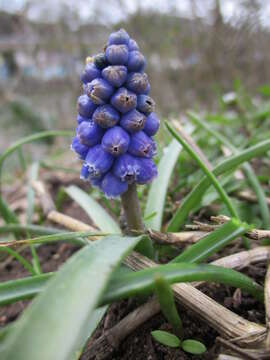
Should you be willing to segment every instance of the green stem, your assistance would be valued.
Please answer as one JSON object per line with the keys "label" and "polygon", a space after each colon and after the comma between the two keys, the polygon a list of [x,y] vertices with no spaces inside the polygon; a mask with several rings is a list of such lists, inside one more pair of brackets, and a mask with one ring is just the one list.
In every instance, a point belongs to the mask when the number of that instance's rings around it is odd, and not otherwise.
{"label": "green stem", "polygon": [[174,129],[166,122],[166,126],[169,131],[183,147],[189,154],[198,164],[207,177],[211,182],[220,196],[224,203],[227,207],[232,217],[238,218],[238,217],[237,213],[232,204],[228,196],[222,186],[219,182],[214,174],[208,168],[188,143],[178,135]]}
{"label": "green stem", "polygon": [[136,184],[133,184],[129,185],[128,190],[121,196],[122,204],[124,211],[128,227],[129,234],[130,233],[134,233],[134,231],[144,231],[144,225],[142,219],[141,211],[136,188]]}
{"label": "green stem", "polygon": [[[122,204],[124,211],[128,227],[128,233],[132,235],[138,235],[138,232],[145,232],[145,227],[143,223],[140,206],[137,194],[136,184],[131,184],[126,192],[121,196]],[[151,239],[146,235],[139,243],[136,247],[135,250],[146,256],[150,258],[154,258],[154,250],[153,245]]]}

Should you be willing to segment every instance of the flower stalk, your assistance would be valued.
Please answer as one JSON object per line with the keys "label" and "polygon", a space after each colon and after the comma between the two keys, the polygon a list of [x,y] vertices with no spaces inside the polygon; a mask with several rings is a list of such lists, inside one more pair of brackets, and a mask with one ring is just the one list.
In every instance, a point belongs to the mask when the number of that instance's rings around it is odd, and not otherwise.
{"label": "flower stalk", "polygon": [[127,222],[128,228],[128,232],[132,234],[132,233],[140,231],[144,231],[144,225],[142,219],[140,206],[137,194],[136,185],[135,183],[128,185],[128,190],[124,193],[122,194],[121,198],[126,220]]}

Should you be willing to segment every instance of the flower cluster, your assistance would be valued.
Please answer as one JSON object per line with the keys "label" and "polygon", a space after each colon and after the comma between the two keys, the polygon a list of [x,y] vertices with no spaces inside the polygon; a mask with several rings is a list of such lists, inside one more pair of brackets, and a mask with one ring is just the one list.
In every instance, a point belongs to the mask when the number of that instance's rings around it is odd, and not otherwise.
{"label": "flower cluster", "polygon": [[71,147],[83,162],[81,172],[81,178],[102,190],[108,198],[116,198],[126,191],[130,183],[145,184],[151,182],[157,174],[157,169],[152,159],[156,151],[156,145],[152,137],[156,134],[159,128],[160,122],[154,111],[155,103],[149,95],[150,87],[145,71],[146,61],[135,40],[131,39],[126,31],[122,29],[110,35],[104,52],[87,59],[87,63],[81,77],[83,88],[83,95],[79,96],[77,104],[78,113],[76,135],[73,139]]}

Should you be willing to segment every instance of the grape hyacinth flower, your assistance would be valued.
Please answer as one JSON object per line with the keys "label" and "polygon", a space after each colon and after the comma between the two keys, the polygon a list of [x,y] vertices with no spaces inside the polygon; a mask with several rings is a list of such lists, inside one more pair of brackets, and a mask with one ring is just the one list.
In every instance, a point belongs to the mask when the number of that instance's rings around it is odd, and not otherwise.
{"label": "grape hyacinth flower", "polygon": [[155,101],[149,96],[150,86],[148,78],[145,72],[146,60],[135,40],[131,38],[123,28],[109,36],[104,52],[87,58],[87,63],[81,75],[81,80],[83,88],[83,93],[77,100],[77,122],[76,135],[72,142],[71,148],[77,155],[82,162],[80,178],[102,191],[108,199],[126,195],[130,187],[136,184],[144,185],[151,182],[157,175],[157,169],[153,160],[156,150],[156,145],[153,139],[159,128],[160,122],[155,112]]}

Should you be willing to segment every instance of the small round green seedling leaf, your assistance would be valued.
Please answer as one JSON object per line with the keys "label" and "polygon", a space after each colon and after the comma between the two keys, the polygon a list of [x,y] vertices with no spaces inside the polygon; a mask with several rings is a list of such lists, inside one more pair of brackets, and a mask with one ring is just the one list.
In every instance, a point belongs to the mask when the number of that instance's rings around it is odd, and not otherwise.
{"label": "small round green seedling leaf", "polygon": [[191,354],[198,355],[203,353],[207,350],[204,344],[199,341],[191,339],[187,339],[182,342],[181,346],[184,351]]}
{"label": "small round green seedling leaf", "polygon": [[167,346],[177,348],[175,347],[180,347],[181,343],[180,339],[176,336],[168,332],[160,330],[155,330],[157,331],[152,331],[151,334],[155,340],[164,345]]}

